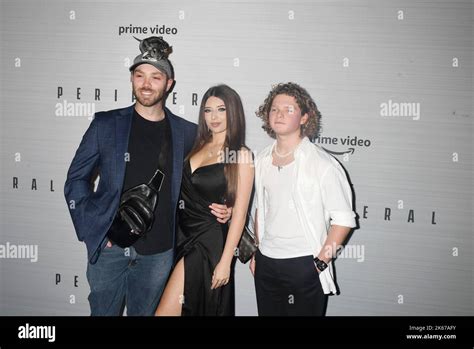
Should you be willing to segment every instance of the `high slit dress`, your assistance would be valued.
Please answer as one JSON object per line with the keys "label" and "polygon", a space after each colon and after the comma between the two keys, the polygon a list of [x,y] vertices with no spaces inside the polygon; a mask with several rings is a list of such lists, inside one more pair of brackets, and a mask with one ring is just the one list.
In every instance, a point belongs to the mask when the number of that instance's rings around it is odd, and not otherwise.
{"label": "high slit dress", "polygon": [[214,270],[222,255],[228,231],[228,224],[223,224],[218,222],[208,206],[212,203],[219,203],[223,204],[227,187],[223,163],[216,163],[199,167],[192,174],[189,159],[184,165],[180,197],[178,204],[178,222],[176,264],[181,258],[184,258],[184,292],[182,302],[182,316],[231,316],[235,315],[234,306],[234,278],[232,272],[228,284],[211,291],[212,277]]}

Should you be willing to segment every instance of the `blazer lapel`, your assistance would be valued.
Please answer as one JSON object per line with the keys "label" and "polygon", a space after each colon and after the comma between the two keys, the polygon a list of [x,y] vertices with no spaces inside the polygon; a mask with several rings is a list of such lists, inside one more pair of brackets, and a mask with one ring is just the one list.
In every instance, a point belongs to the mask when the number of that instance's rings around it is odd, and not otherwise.
{"label": "blazer lapel", "polygon": [[173,203],[177,202],[178,197],[180,188],[180,184],[182,173],[183,162],[184,152],[184,142],[183,127],[177,118],[165,107],[165,111],[169,121],[171,130],[172,146],[172,157],[173,163],[172,170],[171,193],[171,198]]}

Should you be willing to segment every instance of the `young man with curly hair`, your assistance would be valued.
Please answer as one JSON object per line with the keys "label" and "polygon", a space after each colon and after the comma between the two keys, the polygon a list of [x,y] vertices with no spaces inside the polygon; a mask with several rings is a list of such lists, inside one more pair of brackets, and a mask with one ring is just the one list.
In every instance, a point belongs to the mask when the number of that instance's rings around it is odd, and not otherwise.
{"label": "young man with curly hair", "polygon": [[355,215],[352,209],[352,192],[344,171],[339,162],[321,148],[309,141],[318,135],[321,115],[314,101],[305,89],[294,83],[276,84],[256,113],[263,121],[263,129],[276,141],[260,153],[255,162],[256,200],[256,231],[260,244],[257,252],[249,266],[255,278],[258,312],[260,316],[304,315],[324,316],[328,294],[337,292],[333,271],[332,260],[335,255],[334,247],[343,244],[351,229],[356,226]]}

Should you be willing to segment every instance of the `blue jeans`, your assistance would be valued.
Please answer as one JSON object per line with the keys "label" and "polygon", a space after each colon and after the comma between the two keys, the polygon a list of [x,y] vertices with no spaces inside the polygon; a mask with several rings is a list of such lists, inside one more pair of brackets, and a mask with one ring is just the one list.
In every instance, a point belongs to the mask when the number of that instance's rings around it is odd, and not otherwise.
{"label": "blue jeans", "polygon": [[153,316],[162,294],[173,263],[173,249],[153,255],[139,255],[132,246],[124,249],[114,244],[110,247],[104,248],[95,264],[88,263],[87,276],[91,291],[88,298],[92,316],[121,316],[126,303],[128,316]]}

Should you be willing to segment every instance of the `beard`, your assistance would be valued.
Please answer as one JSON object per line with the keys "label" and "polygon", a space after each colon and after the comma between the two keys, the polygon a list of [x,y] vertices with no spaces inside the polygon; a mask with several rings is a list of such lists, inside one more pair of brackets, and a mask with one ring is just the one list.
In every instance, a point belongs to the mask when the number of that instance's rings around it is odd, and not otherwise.
{"label": "beard", "polygon": [[[163,90],[157,90],[142,88],[136,88],[134,85],[133,90],[133,92],[138,103],[146,107],[151,107],[159,103],[164,99],[165,92],[164,88]],[[152,93],[148,95],[144,95],[143,92],[150,92]]]}

